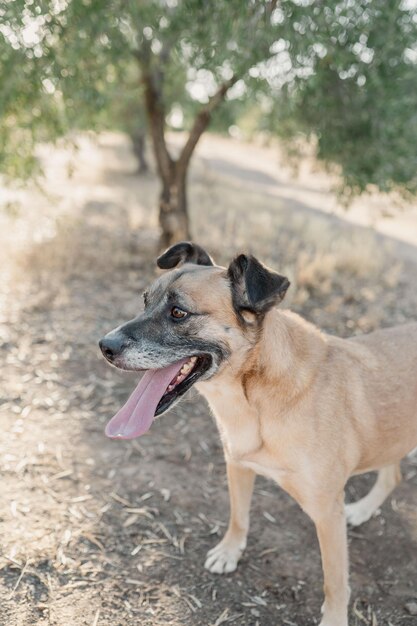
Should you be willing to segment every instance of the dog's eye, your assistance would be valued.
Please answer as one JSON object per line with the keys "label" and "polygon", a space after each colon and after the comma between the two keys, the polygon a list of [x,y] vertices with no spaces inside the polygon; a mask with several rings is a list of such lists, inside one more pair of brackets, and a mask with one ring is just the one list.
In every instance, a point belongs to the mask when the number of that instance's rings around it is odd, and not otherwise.
{"label": "dog's eye", "polygon": [[178,307],[174,306],[174,308],[173,306],[170,313],[171,315],[171,317],[177,320],[185,318],[188,314],[187,312],[183,310]]}

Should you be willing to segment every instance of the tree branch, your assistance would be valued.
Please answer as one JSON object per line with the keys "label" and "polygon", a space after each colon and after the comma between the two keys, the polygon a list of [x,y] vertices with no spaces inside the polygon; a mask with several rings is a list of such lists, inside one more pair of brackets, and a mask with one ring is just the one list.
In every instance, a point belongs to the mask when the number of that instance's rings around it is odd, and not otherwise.
{"label": "tree branch", "polygon": [[178,159],[177,166],[179,170],[185,171],[195,148],[201,136],[207,128],[211,120],[212,113],[224,99],[228,90],[237,82],[238,78],[237,76],[232,76],[232,78],[222,83],[217,91],[209,100],[209,101],[196,116],[192,129],[191,129],[187,140]]}
{"label": "tree branch", "polygon": [[271,0],[267,3],[266,12],[267,16],[270,17],[275,9],[276,9],[278,2],[278,0]]}
{"label": "tree branch", "polygon": [[149,122],[150,132],[159,174],[164,182],[168,182],[171,178],[173,167],[173,160],[170,155],[165,140],[165,104],[163,100],[162,88],[164,77],[163,73],[159,68],[152,69],[151,56],[152,54],[146,43],[139,52],[138,50],[135,55],[139,62],[141,69],[141,81],[144,87],[144,94],[145,106]]}

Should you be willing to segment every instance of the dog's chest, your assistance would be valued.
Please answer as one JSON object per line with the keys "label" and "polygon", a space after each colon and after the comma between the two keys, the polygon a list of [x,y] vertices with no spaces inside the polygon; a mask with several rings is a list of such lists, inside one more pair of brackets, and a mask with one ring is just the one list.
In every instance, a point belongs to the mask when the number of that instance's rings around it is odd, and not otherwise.
{"label": "dog's chest", "polygon": [[260,450],[263,444],[260,435],[258,424],[256,418],[248,411],[242,412],[235,406],[222,406],[219,411],[216,407],[212,407],[227,458],[235,462],[241,462],[245,459],[250,459],[254,453]]}
{"label": "dog's chest", "polygon": [[253,470],[257,474],[265,477],[272,480],[282,487],[285,485],[285,481],[288,473],[286,469],[274,467],[270,467],[262,463],[262,464],[255,462],[245,461],[238,464],[242,466]]}
{"label": "dog's chest", "polygon": [[257,473],[272,479],[280,483],[283,475],[287,473],[286,460],[280,456],[278,449],[274,449],[274,454],[269,451],[262,437],[260,420],[256,410],[249,405],[244,395],[237,391],[226,387],[210,388],[208,394],[204,388],[204,393],[213,411],[221,437],[227,460],[252,469]]}

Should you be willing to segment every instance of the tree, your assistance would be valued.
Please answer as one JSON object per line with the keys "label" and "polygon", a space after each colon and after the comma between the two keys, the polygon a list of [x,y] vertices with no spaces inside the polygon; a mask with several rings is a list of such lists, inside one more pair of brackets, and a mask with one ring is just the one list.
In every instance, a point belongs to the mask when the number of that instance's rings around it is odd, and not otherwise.
{"label": "tree", "polygon": [[[14,91],[23,93],[26,103],[39,110],[39,114],[25,122],[20,106],[13,107],[7,97],[0,105],[10,126],[22,125],[31,136],[31,145],[40,138],[61,134],[70,128],[98,127],[103,119],[102,110],[109,105],[108,83],[113,83],[121,94],[120,86],[126,83],[124,75],[134,60],[138,71],[137,84],[141,91],[159,176],[162,184],[159,211],[163,245],[189,236],[187,209],[186,182],[189,163],[197,143],[209,124],[213,113],[225,99],[230,90],[252,66],[269,55],[274,29],[271,20],[276,0],[253,1],[244,4],[239,0],[220,0],[213,4],[200,0],[149,0],[142,2],[135,0],[114,0],[104,3],[99,0],[72,0],[66,4],[30,3],[26,0],[17,0],[0,10],[5,29],[1,30],[0,48],[12,67],[22,64],[31,78],[29,83],[22,80],[14,85]],[[166,139],[166,116],[175,102],[193,113],[188,137],[177,159],[169,151]],[[187,83],[203,78],[211,84],[209,89],[194,100]],[[60,123],[52,127],[49,120],[45,123],[45,103],[54,109],[54,116]],[[8,133],[3,142],[3,155],[6,144],[11,145],[12,133]],[[33,31],[31,39],[24,30],[31,27]],[[251,37],[251,46],[247,46],[247,37]]]}
{"label": "tree", "polygon": [[352,2],[319,3],[306,12],[300,8],[292,23],[303,37],[292,37],[291,52],[293,75],[274,95],[269,120],[271,127],[294,148],[301,133],[316,140],[318,157],[328,164],[338,164],[342,175],[341,192],[347,199],[372,187],[384,192],[396,191],[406,196],[417,193],[417,14],[412,5],[396,0],[356,0]]}
{"label": "tree", "polygon": [[[161,184],[159,211],[163,246],[189,236],[187,208],[187,171],[197,143],[222,105],[233,115],[240,107],[232,106],[233,98],[255,102],[259,94],[270,106],[269,128],[291,140],[301,132],[317,137],[318,157],[340,166],[344,190],[361,193],[370,183],[385,191],[397,187],[410,192],[415,191],[416,99],[416,12],[402,0],[338,0],[328,3],[305,0],[217,0],[64,0],[57,2],[17,0],[0,6],[0,60],[2,68],[0,99],[0,166],[18,176],[30,173],[36,165],[32,150],[37,141],[54,138],[74,129],[113,127],[142,129],[145,114]],[[169,151],[166,136],[167,119],[174,110],[180,111],[189,134],[178,156]]]}
{"label": "tree", "polygon": [[[275,5],[275,0],[244,3],[230,0],[213,4],[198,0],[187,0],[177,4],[173,2],[163,6],[159,3],[148,3],[145,12],[135,4],[136,11],[129,12],[130,47],[139,65],[145,105],[159,176],[162,182],[159,207],[160,224],[162,229],[161,246],[165,247],[175,241],[190,237],[187,207],[186,179],[191,157],[200,138],[209,125],[213,113],[225,99],[231,89],[250,67],[269,55],[273,36],[271,18]],[[166,76],[176,71],[175,65],[180,66],[185,75],[204,73],[213,83],[212,94],[205,94],[207,100],[197,111],[192,122],[188,137],[177,158],[172,157],[167,146],[165,131],[168,108],[165,96]],[[249,51],[245,45],[248,32],[254,33],[253,45]],[[147,23],[142,29],[134,25]]]}

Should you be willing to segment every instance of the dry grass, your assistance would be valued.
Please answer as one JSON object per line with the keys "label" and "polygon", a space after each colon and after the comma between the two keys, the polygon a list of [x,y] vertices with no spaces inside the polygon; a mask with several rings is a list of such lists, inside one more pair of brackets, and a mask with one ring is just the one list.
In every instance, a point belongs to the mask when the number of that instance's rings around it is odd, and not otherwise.
{"label": "dry grass", "polygon": [[[155,240],[157,183],[153,176],[137,179],[121,168],[121,163],[134,170],[127,143],[121,137],[106,135],[99,140],[83,138],[76,155],[60,150],[51,167],[45,183],[49,195],[43,195],[33,189],[14,198],[23,205],[32,204],[31,212],[21,209],[18,216],[2,214],[3,233],[13,228],[20,235],[2,246],[2,252],[15,284],[23,277],[34,283],[37,289],[55,291],[72,277],[91,271],[105,275],[109,262],[114,267],[127,267],[134,263],[134,257],[138,250],[137,234],[146,231]],[[371,230],[353,228],[327,216],[307,211],[305,207],[248,188],[225,176],[219,176],[197,160],[192,171],[190,190],[191,221],[195,239],[207,246],[225,264],[236,251],[248,250],[290,277],[293,284],[293,302],[304,303],[306,292],[317,291],[327,295],[340,284],[352,281],[383,281],[393,287],[400,271],[399,263],[389,264],[389,251]],[[97,166],[102,166],[103,152],[107,155],[105,173],[97,176]],[[51,155],[46,153],[43,158],[51,160]]]}
{"label": "dry grass", "polygon": [[[392,256],[392,246],[370,229],[353,226],[335,217],[308,210],[305,206],[290,200],[285,202],[276,196],[251,190],[224,176],[219,176],[197,161],[194,167],[191,192],[192,222],[196,240],[207,246],[221,262],[227,264],[234,254],[241,251],[250,251],[265,262],[290,278],[292,285],[286,300],[288,305],[308,315],[329,330],[335,325],[335,314],[339,314],[339,332],[346,334],[373,330],[384,320],[384,312],[379,305],[381,293],[397,286],[403,264]],[[317,311],[317,301],[324,303],[322,312]],[[347,304],[342,313],[344,320],[340,319],[340,307]],[[357,321],[349,320],[356,311]]]}

